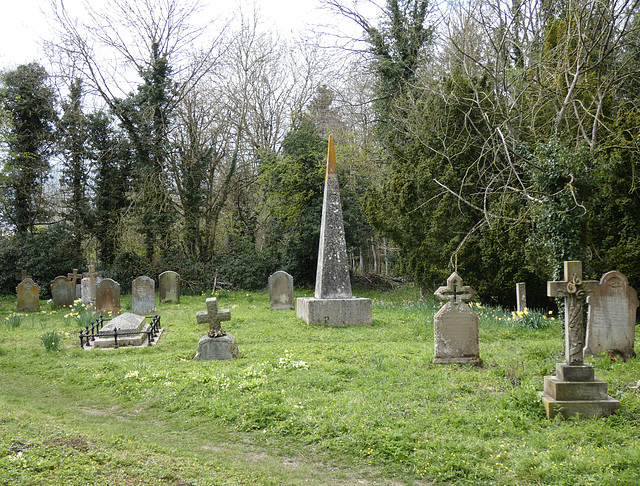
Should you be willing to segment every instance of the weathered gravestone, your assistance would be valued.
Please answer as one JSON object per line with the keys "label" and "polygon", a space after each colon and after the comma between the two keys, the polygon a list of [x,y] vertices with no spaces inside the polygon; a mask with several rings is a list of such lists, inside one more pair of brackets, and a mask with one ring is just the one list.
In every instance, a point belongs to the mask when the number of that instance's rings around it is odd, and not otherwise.
{"label": "weathered gravestone", "polygon": [[176,303],[180,301],[180,275],[173,271],[165,271],[159,275],[159,302]]}
{"label": "weathered gravestone", "polygon": [[136,314],[127,312],[115,317],[102,327],[95,339],[91,344],[94,348],[111,348],[115,347],[116,338],[110,335],[117,331],[117,343],[118,347],[125,346],[143,346],[149,337],[143,332],[148,330],[149,324],[146,322],[144,317]]}
{"label": "weathered gravestone", "polygon": [[39,300],[40,288],[30,277],[26,277],[20,282],[16,288],[17,296],[17,310],[22,311],[30,311],[39,308]]}
{"label": "weathered gravestone", "polygon": [[217,298],[206,298],[206,304],[207,310],[197,312],[196,319],[198,324],[209,323],[209,332],[199,340],[195,360],[228,360],[237,358],[239,353],[236,341],[234,336],[222,330],[220,322],[231,320],[230,309],[219,310],[217,304]]}
{"label": "weathered gravestone", "polygon": [[517,312],[524,312],[527,307],[526,287],[526,283],[522,282],[516,283],[516,298]]}
{"label": "weathered gravestone", "polygon": [[639,304],[636,291],[629,284],[625,275],[616,271],[610,271],[602,276],[600,283],[587,299],[589,305],[587,321],[585,355],[595,355],[605,352],[609,352],[619,354],[626,358],[635,356],[634,346],[636,318],[636,310]]}
{"label": "weathered gravestone", "polygon": [[73,305],[76,295],[75,285],[73,279],[62,276],[57,276],[50,285],[52,298],[55,308],[68,307],[74,306]]}
{"label": "weathered gravestone", "polygon": [[301,298],[297,299],[297,316],[309,323],[336,326],[352,324],[372,324],[372,304],[370,299],[353,297],[350,281],[346,246],[333,138],[329,138],[319,248],[314,297]]}
{"label": "weathered gravestone", "polygon": [[155,312],[155,281],[149,277],[145,276],[140,276],[132,281],[132,310],[134,314],[144,315]]}
{"label": "weathered gravestone", "polygon": [[291,310],[295,308],[293,281],[293,277],[285,271],[277,271],[269,277],[268,282],[270,302],[270,310]]}
{"label": "weathered gravestone", "polygon": [[107,278],[100,281],[96,286],[96,312],[106,315],[105,314],[115,315],[120,313],[121,304],[120,301],[120,284],[109,278]]}
{"label": "weathered gravestone", "polygon": [[594,293],[598,285],[598,281],[583,281],[581,261],[564,261],[564,281],[547,281],[547,295],[551,297],[563,297],[565,306],[565,362],[556,364],[556,376],[544,376],[544,387],[542,399],[548,419],[560,414],[567,418],[573,416],[588,418],[611,415],[619,406],[619,402],[607,395],[607,383],[594,377],[594,367],[583,362],[583,350],[585,342],[585,328],[583,314],[584,298]]}
{"label": "weathered gravestone", "polygon": [[434,294],[445,303],[434,316],[434,357],[433,362],[438,364],[459,363],[478,364],[482,363],[479,353],[479,338],[478,317],[466,303],[477,294],[471,287],[463,285],[462,278],[454,271],[447,280],[447,285],[438,288]]}
{"label": "weathered gravestone", "polygon": [[86,309],[92,311],[96,309],[96,286],[102,279],[102,275],[100,272],[96,272],[94,265],[89,265],[89,271],[83,273],[83,277],[81,281],[81,300]]}

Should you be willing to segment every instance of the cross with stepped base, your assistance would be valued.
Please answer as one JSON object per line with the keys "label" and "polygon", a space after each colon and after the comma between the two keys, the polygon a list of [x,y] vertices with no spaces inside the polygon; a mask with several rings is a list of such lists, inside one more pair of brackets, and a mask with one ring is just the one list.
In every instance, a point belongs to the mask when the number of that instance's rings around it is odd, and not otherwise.
{"label": "cross with stepped base", "polygon": [[197,323],[201,324],[205,323],[209,323],[209,329],[208,336],[213,338],[216,337],[222,337],[227,333],[221,329],[221,321],[229,321],[231,317],[229,309],[224,309],[218,310],[217,298],[213,297],[214,298],[207,298],[206,303],[207,311],[199,311],[196,315]]}

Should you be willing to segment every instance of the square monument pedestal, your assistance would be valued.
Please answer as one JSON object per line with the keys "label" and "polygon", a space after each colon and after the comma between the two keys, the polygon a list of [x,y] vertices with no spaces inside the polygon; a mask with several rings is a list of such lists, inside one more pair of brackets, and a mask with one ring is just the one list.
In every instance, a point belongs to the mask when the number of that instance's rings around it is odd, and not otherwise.
{"label": "square monument pedestal", "polygon": [[320,299],[313,297],[306,297],[296,299],[296,308],[297,316],[309,324],[319,324],[331,327],[335,326],[354,325],[367,325],[372,323],[372,304],[371,299],[365,298]]}
{"label": "square monument pedestal", "polygon": [[578,415],[579,419],[593,418],[612,415],[619,407],[619,402],[608,395],[608,383],[594,377],[594,369],[592,365],[569,365],[565,363],[557,363],[555,376],[545,376],[544,381],[544,389],[542,400],[548,418],[552,418],[559,414],[566,418]]}

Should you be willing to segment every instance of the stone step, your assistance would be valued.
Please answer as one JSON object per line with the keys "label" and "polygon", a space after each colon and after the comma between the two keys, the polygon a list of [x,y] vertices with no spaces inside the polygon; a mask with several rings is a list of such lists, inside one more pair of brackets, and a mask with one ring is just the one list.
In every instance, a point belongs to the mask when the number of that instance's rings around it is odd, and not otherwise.
{"label": "stone step", "polygon": [[557,415],[561,415],[565,418],[573,417],[577,415],[580,419],[597,418],[611,415],[619,408],[620,402],[610,397],[602,400],[557,400],[545,393],[542,397],[542,401],[548,418],[551,419]]}
{"label": "stone step", "polygon": [[608,384],[604,381],[596,378],[592,381],[563,381],[555,376],[546,376],[544,379],[544,393],[555,399],[560,401],[571,400],[603,400],[608,398]]}

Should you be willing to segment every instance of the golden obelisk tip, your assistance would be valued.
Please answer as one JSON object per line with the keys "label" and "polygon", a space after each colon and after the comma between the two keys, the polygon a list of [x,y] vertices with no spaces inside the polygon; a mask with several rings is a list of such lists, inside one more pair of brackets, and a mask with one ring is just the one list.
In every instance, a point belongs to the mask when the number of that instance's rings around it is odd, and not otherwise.
{"label": "golden obelisk tip", "polygon": [[327,175],[332,174],[336,174],[336,163],[335,154],[334,143],[332,135],[330,135],[328,143],[327,166]]}

